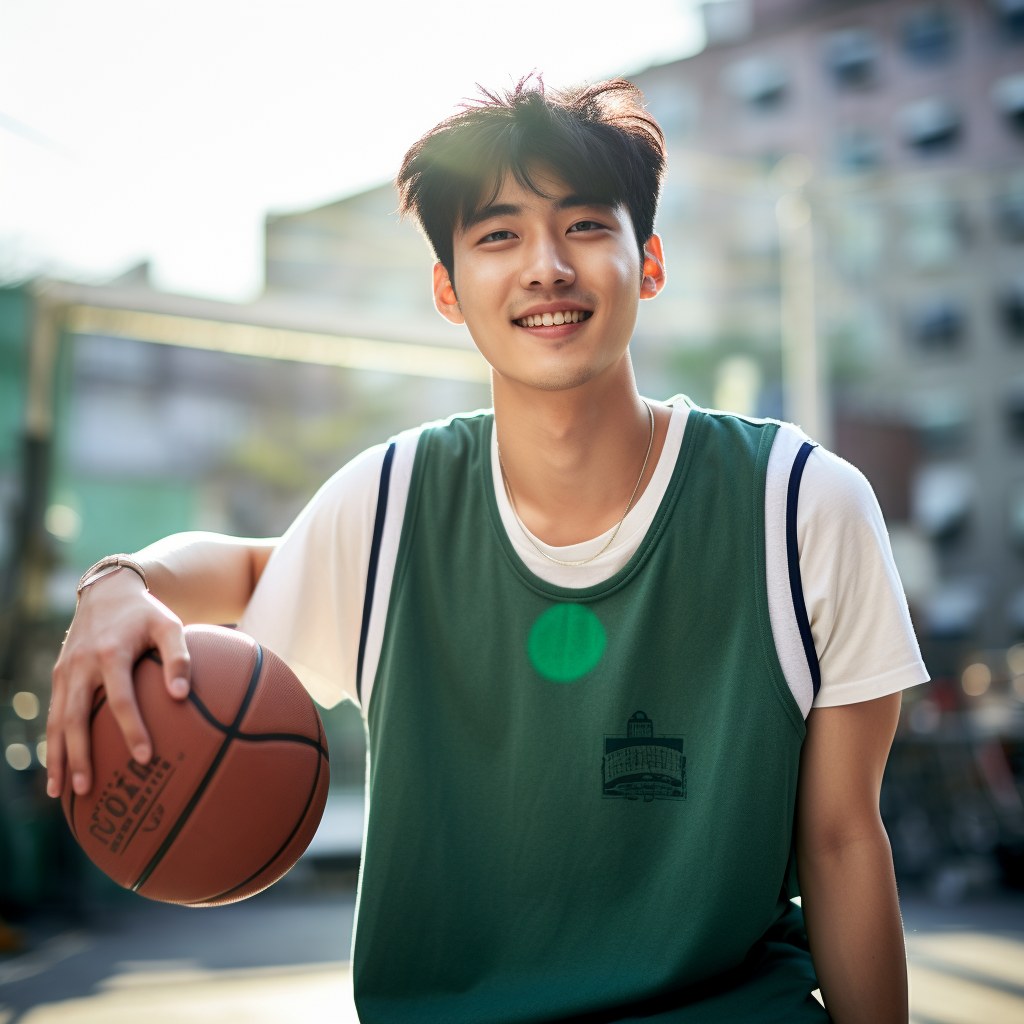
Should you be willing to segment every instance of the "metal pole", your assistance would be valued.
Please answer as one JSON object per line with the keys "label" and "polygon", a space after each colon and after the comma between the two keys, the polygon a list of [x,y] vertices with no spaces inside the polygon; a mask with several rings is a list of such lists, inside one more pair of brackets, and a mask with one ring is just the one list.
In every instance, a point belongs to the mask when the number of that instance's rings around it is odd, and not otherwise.
{"label": "metal pole", "polygon": [[35,289],[35,308],[29,349],[23,477],[22,560],[19,592],[21,608],[28,619],[37,619],[44,614],[47,606],[45,589],[47,575],[52,566],[52,553],[44,524],[49,495],[50,455],[54,422],[55,376],[58,351],[60,310],[49,298],[43,284]]}
{"label": "metal pole", "polygon": [[21,491],[7,576],[0,626],[0,678],[13,680],[22,661],[26,642],[25,626],[40,620],[46,613],[46,580],[53,563],[50,542],[45,530],[45,515],[49,494],[50,455],[54,418],[55,371],[58,351],[60,309],[49,299],[45,285],[32,288],[33,310],[31,333],[28,339],[25,418],[22,442]]}
{"label": "metal pole", "polygon": [[800,166],[789,166],[780,177],[799,186],[781,196],[776,205],[780,244],[781,327],[783,364],[784,414],[816,441],[827,447],[831,444],[831,414],[828,394],[826,357],[818,338],[815,297],[814,234],[811,208],[805,196],[803,186],[809,176],[809,167],[801,182]]}

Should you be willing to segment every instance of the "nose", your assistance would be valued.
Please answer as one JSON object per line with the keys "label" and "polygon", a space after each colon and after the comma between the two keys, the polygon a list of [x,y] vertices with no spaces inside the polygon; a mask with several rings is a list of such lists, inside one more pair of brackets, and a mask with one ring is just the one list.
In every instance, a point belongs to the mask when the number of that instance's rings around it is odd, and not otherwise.
{"label": "nose", "polygon": [[526,259],[521,276],[521,284],[524,289],[534,290],[546,288],[570,286],[575,282],[575,272],[566,252],[560,243],[561,239],[547,232],[542,232],[537,234],[526,248]]}

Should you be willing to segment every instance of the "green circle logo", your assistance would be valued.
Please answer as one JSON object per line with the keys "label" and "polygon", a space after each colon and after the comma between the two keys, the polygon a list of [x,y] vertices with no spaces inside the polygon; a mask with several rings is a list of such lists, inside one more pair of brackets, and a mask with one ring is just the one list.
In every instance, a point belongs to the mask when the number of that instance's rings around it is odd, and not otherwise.
{"label": "green circle logo", "polygon": [[596,666],[602,657],[606,644],[605,630],[597,616],[585,606],[573,603],[562,603],[547,609],[534,623],[528,639],[528,652],[531,663],[540,675],[553,682],[570,682],[576,680]]}

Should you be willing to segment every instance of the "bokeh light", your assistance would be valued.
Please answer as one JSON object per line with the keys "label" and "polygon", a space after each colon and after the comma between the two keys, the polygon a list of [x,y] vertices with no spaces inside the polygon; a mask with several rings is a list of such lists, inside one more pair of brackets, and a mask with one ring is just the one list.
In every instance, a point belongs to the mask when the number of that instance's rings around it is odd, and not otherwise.
{"label": "bokeh light", "polygon": [[9,744],[6,748],[5,753],[6,759],[9,765],[16,770],[21,771],[28,769],[31,765],[32,757],[29,747],[23,743],[18,742]]}
{"label": "bokeh light", "polygon": [[30,721],[34,719],[39,715],[40,707],[40,701],[36,694],[30,691],[20,691],[15,694],[12,699],[12,705],[15,712],[21,719]]}
{"label": "bokeh light", "polygon": [[59,539],[65,541],[71,541],[77,538],[81,531],[82,523],[80,515],[71,507],[61,504],[52,504],[47,510],[45,516],[45,526],[48,532]]}
{"label": "bokeh light", "polygon": [[992,676],[990,668],[984,663],[978,662],[968,666],[963,672],[961,682],[964,692],[970,696],[980,696],[987,692],[991,684]]}

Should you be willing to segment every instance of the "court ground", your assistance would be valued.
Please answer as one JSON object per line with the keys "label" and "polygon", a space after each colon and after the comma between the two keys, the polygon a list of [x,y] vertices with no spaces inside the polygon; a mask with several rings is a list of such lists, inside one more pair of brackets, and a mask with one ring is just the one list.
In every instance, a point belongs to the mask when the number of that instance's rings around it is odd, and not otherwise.
{"label": "court ground", "polygon": [[[355,1024],[347,964],[354,902],[353,872],[315,873],[301,865],[296,877],[247,902],[215,910],[191,910],[132,900],[117,911],[71,925],[61,921],[38,921],[25,928],[30,951],[0,960],[0,1024],[211,1024],[279,1024],[291,1021]],[[913,1019],[917,1024],[1020,1024],[1024,1019],[1024,896],[1010,894],[943,908],[911,897],[903,906],[912,969]]]}

